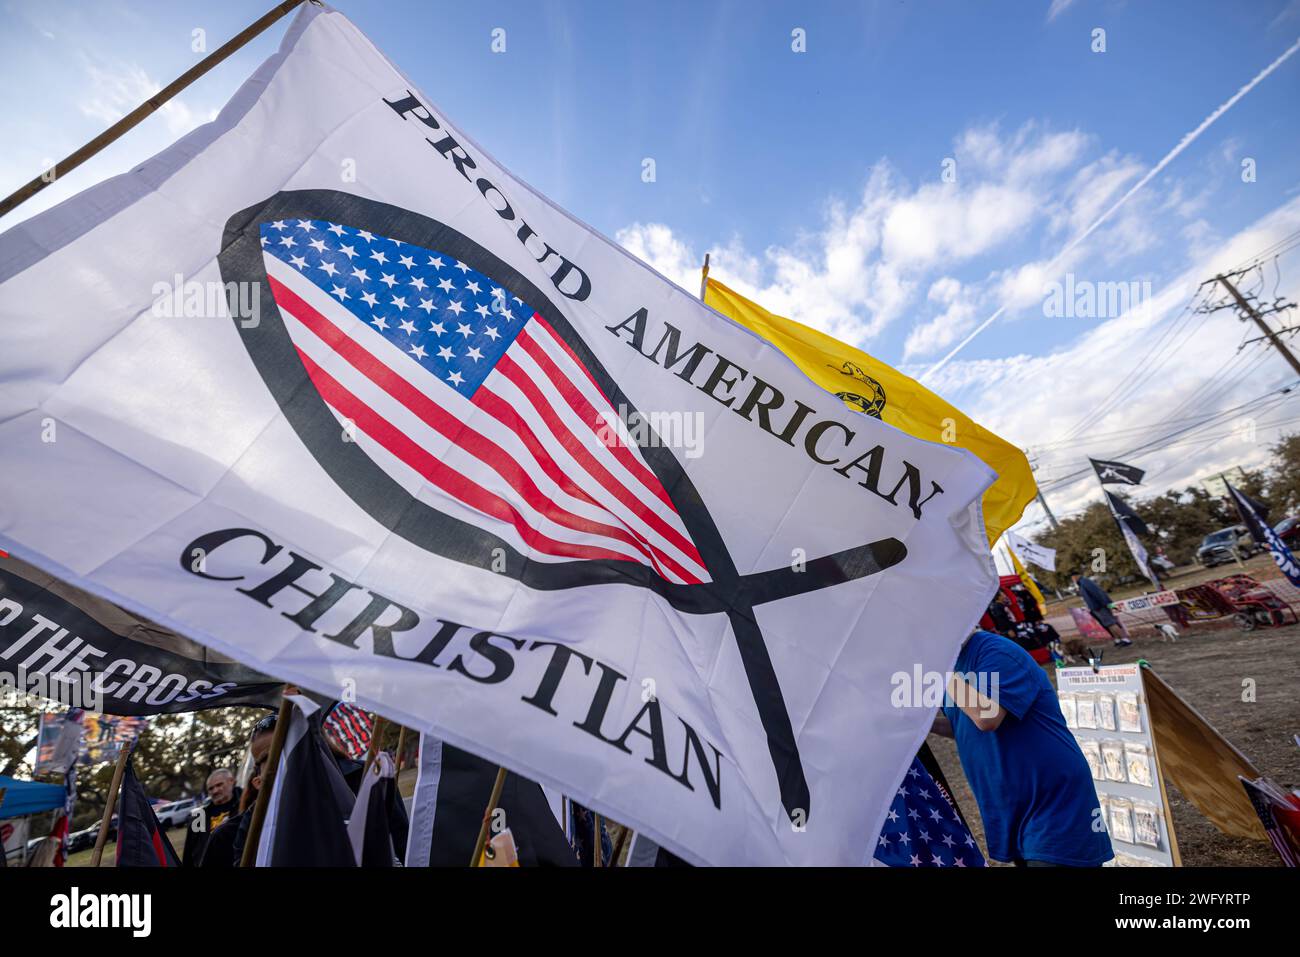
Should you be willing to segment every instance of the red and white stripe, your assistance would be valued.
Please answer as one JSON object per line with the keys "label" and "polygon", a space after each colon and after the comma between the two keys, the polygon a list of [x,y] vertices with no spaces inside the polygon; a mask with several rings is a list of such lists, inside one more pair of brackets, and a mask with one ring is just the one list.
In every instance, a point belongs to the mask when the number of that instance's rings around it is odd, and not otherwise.
{"label": "red and white stripe", "polygon": [[471,400],[449,387],[288,264],[266,254],[268,277],[285,324],[314,385],[364,451],[409,491],[444,511],[493,532],[536,560],[613,559],[647,564],[669,581],[691,583],[708,579],[703,563],[669,497],[633,442],[627,441],[617,414],[575,355],[539,314],[533,316]]}

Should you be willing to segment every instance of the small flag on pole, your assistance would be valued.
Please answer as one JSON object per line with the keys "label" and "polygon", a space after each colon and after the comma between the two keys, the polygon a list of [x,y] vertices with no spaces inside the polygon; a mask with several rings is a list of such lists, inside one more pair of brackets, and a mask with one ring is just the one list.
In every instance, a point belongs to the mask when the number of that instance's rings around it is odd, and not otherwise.
{"label": "small flag on pole", "polygon": [[164,833],[142,785],[134,771],[132,762],[128,759],[121,785],[116,851],[116,867],[181,867],[180,860]]}
{"label": "small flag on pole", "polygon": [[1261,505],[1225,481],[1226,488],[1238,511],[1244,524],[1248,527],[1254,540],[1269,549],[1276,564],[1293,586],[1300,587],[1300,566],[1286,544],[1276,532],[1264,519],[1267,513],[1266,509],[1261,513]]}
{"label": "small flag on pole", "polygon": [[1146,473],[1143,469],[1115,461],[1100,460],[1089,458],[1101,484],[1124,484],[1135,485],[1140,484]]}

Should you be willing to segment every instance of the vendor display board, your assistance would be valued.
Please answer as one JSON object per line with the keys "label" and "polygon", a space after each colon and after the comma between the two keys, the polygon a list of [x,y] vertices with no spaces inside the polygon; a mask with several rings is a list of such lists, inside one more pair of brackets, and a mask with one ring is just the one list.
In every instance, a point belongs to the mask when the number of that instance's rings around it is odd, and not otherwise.
{"label": "vendor display board", "polygon": [[1137,663],[1113,666],[1064,668],[1057,671],[1058,696],[1065,720],[1088,762],[1115,853],[1114,866],[1180,866],[1180,859],[1156,749],[1141,667]]}

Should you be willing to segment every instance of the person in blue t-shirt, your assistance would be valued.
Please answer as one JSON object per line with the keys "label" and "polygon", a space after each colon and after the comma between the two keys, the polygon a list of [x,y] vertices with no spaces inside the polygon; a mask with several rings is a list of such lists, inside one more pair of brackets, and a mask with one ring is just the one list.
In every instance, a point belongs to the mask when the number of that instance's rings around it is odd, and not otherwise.
{"label": "person in blue t-shirt", "polygon": [[980,810],[990,858],[1023,866],[1098,866],[1114,856],[1089,768],[1075,739],[1066,726],[1055,691],[1043,669],[1016,643],[990,632],[976,631],[969,637],[959,656],[933,731],[955,738],[960,760]]}

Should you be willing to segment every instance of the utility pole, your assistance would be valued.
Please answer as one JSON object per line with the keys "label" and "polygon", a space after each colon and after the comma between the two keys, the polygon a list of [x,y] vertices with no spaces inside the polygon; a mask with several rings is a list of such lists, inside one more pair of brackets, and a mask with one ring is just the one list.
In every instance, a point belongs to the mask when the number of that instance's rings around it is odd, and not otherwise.
{"label": "utility pole", "polygon": [[1059,530],[1060,526],[1058,522],[1047,503],[1040,488],[1037,491],[1037,498],[1052,526],[1054,530]]}
{"label": "utility pole", "polygon": [[1257,326],[1263,335],[1278,351],[1289,364],[1295,373],[1300,377],[1300,361],[1281,340],[1260,314],[1240,293],[1230,280],[1221,273],[1214,278],[1228,291],[1237,305]]}

